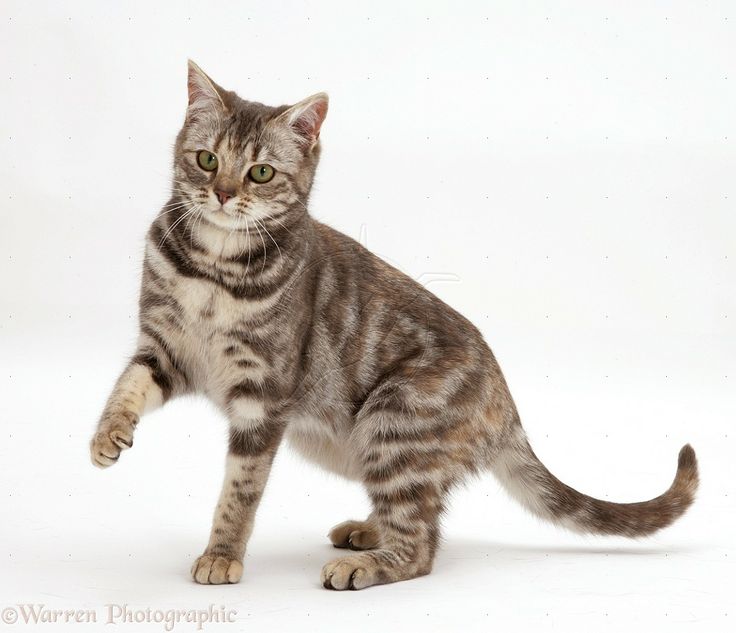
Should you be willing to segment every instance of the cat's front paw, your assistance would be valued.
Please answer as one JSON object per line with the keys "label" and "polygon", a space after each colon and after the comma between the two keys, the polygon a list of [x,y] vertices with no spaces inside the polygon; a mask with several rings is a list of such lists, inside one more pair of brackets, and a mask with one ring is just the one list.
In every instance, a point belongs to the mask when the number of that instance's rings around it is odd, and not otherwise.
{"label": "cat's front paw", "polygon": [[93,464],[98,467],[103,468],[109,467],[117,461],[122,450],[132,447],[134,430],[138,419],[134,414],[124,413],[116,413],[105,417],[101,422],[97,431],[90,442],[91,459]]}
{"label": "cat's front paw", "polygon": [[236,583],[240,581],[243,571],[243,565],[241,561],[223,556],[204,554],[197,559],[192,566],[191,571],[192,576],[195,581],[200,584],[221,584]]}

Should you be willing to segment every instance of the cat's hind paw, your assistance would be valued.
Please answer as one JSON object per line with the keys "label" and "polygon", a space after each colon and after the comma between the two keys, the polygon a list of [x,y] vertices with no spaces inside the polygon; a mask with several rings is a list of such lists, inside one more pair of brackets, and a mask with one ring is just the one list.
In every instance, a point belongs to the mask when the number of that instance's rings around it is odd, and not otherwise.
{"label": "cat's hind paw", "polygon": [[322,569],[320,581],[324,588],[337,590],[358,590],[376,584],[387,582],[382,571],[371,557],[366,552],[338,559],[326,564]]}
{"label": "cat's hind paw", "polygon": [[357,521],[349,520],[334,526],[327,536],[336,548],[346,548],[356,550],[361,550],[374,549],[378,547],[379,541],[378,533],[373,524],[368,521]]}

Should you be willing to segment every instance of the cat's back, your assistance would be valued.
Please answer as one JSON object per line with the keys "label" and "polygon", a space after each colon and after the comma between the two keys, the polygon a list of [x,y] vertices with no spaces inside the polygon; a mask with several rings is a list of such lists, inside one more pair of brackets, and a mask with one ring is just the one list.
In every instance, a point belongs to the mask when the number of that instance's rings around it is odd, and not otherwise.
{"label": "cat's back", "polygon": [[328,225],[315,221],[315,232],[318,238],[319,247],[314,250],[314,257],[322,263],[321,281],[318,286],[324,290],[324,302],[330,305],[336,319],[345,319],[350,311],[359,308],[364,315],[384,315],[395,326],[414,324],[417,329],[431,331],[448,345],[473,344],[485,347],[481,333],[471,322],[421,284],[376,255],[355,240]]}

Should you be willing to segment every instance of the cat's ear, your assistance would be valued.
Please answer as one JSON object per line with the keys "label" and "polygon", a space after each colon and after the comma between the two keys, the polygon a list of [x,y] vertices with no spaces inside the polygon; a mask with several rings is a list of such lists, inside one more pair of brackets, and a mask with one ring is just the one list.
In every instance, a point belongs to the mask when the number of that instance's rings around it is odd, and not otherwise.
{"label": "cat's ear", "polygon": [[301,141],[311,147],[317,142],[322,124],[328,111],[328,95],[324,93],[317,93],[289,108],[277,118],[282,121],[294,132]]}
{"label": "cat's ear", "polygon": [[187,117],[196,116],[197,113],[216,110],[227,111],[227,93],[206,75],[192,60],[188,60],[188,104]]}

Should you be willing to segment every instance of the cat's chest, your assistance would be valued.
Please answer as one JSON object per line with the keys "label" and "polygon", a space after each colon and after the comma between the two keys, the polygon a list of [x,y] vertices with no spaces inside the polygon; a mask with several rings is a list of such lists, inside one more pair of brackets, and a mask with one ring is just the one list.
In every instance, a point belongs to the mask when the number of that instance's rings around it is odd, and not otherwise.
{"label": "cat's chest", "polygon": [[248,301],[237,299],[214,283],[204,280],[185,278],[180,278],[173,284],[172,295],[180,309],[180,315],[186,330],[192,335],[200,338],[226,332],[246,320],[252,311]]}
{"label": "cat's chest", "polygon": [[227,373],[233,360],[225,350],[232,349],[234,340],[242,339],[241,333],[252,334],[257,320],[268,307],[264,301],[237,298],[226,290],[209,281],[189,278],[177,278],[170,287],[170,296],[176,302],[178,327],[174,329],[172,342],[181,356],[186,359],[194,383],[209,391],[213,380],[218,382]]}

